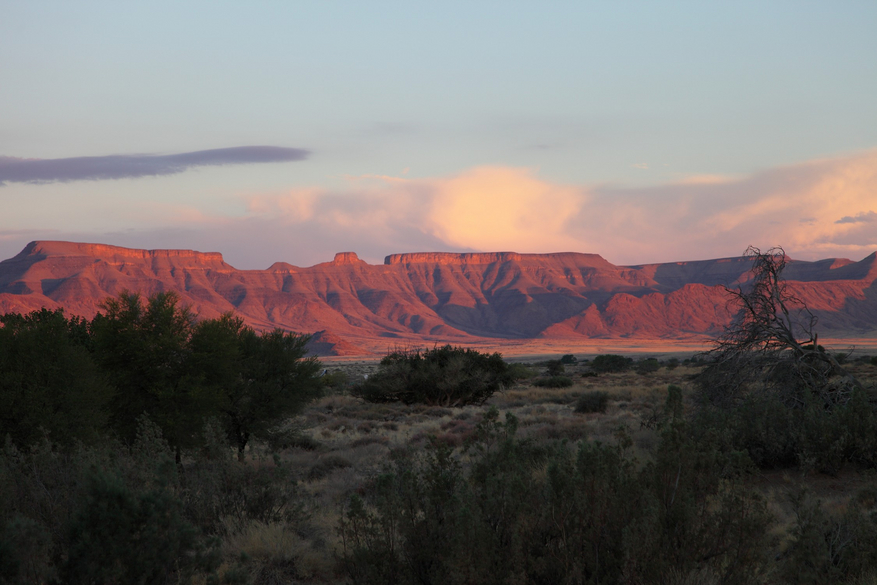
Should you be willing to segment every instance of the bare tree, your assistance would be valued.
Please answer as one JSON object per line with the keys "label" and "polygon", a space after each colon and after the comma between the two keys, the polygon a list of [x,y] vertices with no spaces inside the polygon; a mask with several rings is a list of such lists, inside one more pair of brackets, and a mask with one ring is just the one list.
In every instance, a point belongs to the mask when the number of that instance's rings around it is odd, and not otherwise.
{"label": "bare tree", "polygon": [[751,245],[743,255],[752,259],[751,281],[736,289],[726,288],[739,310],[734,320],[717,340],[714,348],[704,354],[709,363],[698,378],[702,397],[715,404],[730,404],[754,392],[774,392],[788,407],[802,407],[811,399],[821,400],[826,408],[845,403],[859,383],[840,364],[837,359],[820,346],[815,328],[817,319],[801,300],[792,295],[781,275],[788,259],[780,246],[763,252]]}

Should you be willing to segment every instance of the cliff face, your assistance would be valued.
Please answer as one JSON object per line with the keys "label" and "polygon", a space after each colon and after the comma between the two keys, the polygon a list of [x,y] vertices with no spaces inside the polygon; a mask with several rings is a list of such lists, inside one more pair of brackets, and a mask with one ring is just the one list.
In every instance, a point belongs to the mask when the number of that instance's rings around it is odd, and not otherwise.
{"label": "cliff face", "polygon": [[[33,242],[14,258],[0,262],[0,313],[62,307],[70,313],[93,317],[105,298],[126,290],[149,294],[173,289],[203,317],[213,317],[232,310],[257,329],[278,327],[303,332],[318,332],[343,354],[357,353],[363,345],[397,345],[508,339],[570,339],[605,338],[676,339],[716,335],[732,317],[723,285],[735,286],[748,280],[749,262],[741,258],[622,267],[613,265],[598,255],[571,253],[537,255],[506,252],[480,254],[421,253],[388,255],[383,265],[369,265],[351,252],[338,253],[333,261],[302,269],[279,261],[266,270],[237,270],[223,261],[221,254],[179,250],[135,250],[105,245],[62,242]],[[833,336],[877,336],[877,253],[857,262],[834,259],[812,262],[790,261],[785,273],[792,291],[818,315],[820,331]]]}

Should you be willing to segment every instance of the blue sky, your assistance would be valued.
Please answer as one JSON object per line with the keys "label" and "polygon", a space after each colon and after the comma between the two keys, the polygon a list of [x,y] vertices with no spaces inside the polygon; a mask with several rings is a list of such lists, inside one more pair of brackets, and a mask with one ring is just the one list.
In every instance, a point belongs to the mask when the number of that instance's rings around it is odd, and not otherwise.
{"label": "blue sky", "polygon": [[[238,268],[262,268],[281,260],[304,266],[331,259],[336,251],[352,250],[373,263],[390,253],[431,250],[577,251],[598,253],[616,263],[673,261],[739,254],[749,245],[784,245],[793,256],[810,259],[829,256],[863,257],[877,247],[877,2],[557,2],[447,2],[428,5],[396,2],[149,2],[1,2],[4,10],[0,25],[0,258],[11,257],[32,239],[71,239],[147,248],[181,247],[220,252]],[[286,149],[278,160],[277,150],[246,150],[253,145]]]}

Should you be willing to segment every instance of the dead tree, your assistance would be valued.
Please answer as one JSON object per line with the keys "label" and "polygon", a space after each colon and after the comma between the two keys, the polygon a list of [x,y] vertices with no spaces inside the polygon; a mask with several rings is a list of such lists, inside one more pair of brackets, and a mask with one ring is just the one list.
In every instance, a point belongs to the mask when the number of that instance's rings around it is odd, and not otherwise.
{"label": "dead tree", "polygon": [[818,400],[827,408],[846,403],[859,382],[839,364],[836,358],[819,345],[815,328],[817,319],[801,300],[792,295],[781,275],[788,259],[780,246],[763,252],[750,245],[744,256],[752,259],[751,280],[736,289],[725,287],[738,309],[736,317],[716,341],[714,348],[704,354],[708,364],[697,379],[703,398],[716,405],[730,405],[757,391],[775,394],[787,407],[802,407],[813,400]]}

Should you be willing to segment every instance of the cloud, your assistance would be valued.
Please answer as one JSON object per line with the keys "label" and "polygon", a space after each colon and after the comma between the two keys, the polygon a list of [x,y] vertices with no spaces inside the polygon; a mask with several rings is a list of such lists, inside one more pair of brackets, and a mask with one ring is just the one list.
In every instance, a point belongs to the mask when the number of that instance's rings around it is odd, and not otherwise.
{"label": "cloud", "polygon": [[877,222],[877,214],[873,211],[869,211],[867,212],[860,212],[853,216],[845,216],[835,222],[837,224],[852,223],[873,222]]}
{"label": "cloud", "polygon": [[117,179],[176,174],[194,167],[300,161],[306,159],[310,154],[308,150],[271,146],[243,146],[167,155],[144,154],[134,155],[117,155],[55,159],[27,159],[12,157],[0,157],[0,185],[7,183],[42,183]]}
{"label": "cloud", "polygon": [[[764,249],[781,244],[793,258],[808,260],[831,257],[861,258],[877,250],[873,193],[877,192],[877,150],[851,156],[807,162],[716,181],[678,182],[634,189],[564,184],[543,178],[536,169],[499,166],[478,167],[448,176],[416,178],[378,175],[349,176],[339,188],[308,187],[281,192],[241,195],[242,216],[217,214],[209,202],[163,204],[147,200],[135,216],[149,219],[150,225],[115,222],[136,229],[110,233],[72,234],[57,232],[48,235],[0,233],[0,250],[12,256],[31,239],[44,238],[94,241],[133,247],[158,248],[176,247],[223,252],[228,262],[240,268],[265,268],[277,260],[303,266],[331,260],[335,252],[352,251],[371,263],[379,263],[390,253],[438,251],[515,251],[525,253],[572,251],[599,254],[614,263],[624,265],[739,256],[750,244]],[[63,225],[78,225],[73,216]],[[76,212],[92,213],[87,207]]]}

